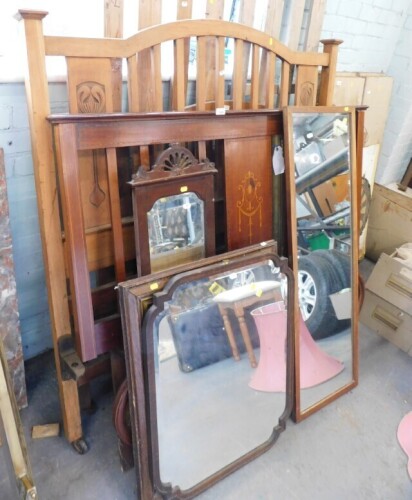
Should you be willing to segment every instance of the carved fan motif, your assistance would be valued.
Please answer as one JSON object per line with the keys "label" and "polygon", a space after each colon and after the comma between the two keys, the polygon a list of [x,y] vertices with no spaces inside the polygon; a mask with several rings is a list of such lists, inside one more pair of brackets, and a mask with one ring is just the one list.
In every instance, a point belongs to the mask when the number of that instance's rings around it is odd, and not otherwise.
{"label": "carved fan motif", "polygon": [[162,152],[158,157],[156,162],[148,172],[144,167],[140,167],[134,177],[134,181],[153,179],[164,177],[178,176],[208,170],[214,170],[214,164],[206,160],[199,162],[187,148],[174,144]]}
{"label": "carved fan motif", "polygon": [[92,81],[88,81],[77,85],[76,89],[77,103],[79,112],[84,113],[98,113],[106,111],[105,86],[97,82]]}
{"label": "carved fan motif", "polygon": [[313,98],[314,92],[314,85],[311,81],[307,81],[302,84],[300,91],[300,104],[305,106],[309,105],[314,104]]}

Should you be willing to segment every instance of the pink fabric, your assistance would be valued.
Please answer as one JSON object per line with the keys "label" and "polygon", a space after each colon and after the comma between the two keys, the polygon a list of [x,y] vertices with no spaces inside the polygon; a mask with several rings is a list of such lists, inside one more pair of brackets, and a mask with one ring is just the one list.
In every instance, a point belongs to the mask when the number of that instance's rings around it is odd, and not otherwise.
{"label": "pink fabric", "polygon": [[412,412],[409,412],[401,421],[398,427],[397,435],[398,441],[403,450],[408,457],[408,462],[407,467],[409,476],[412,480]]}
{"label": "pink fabric", "polygon": [[[258,365],[249,384],[250,387],[256,390],[268,392],[286,392],[286,348],[287,314],[283,300],[256,309],[251,312],[256,324],[260,341],[260,356]],[[300,321],[300,364],[301,388],[308,388],[331,379],[342,371],[344,367],[343,363],[322,351],[313,339],[301,316]]]}

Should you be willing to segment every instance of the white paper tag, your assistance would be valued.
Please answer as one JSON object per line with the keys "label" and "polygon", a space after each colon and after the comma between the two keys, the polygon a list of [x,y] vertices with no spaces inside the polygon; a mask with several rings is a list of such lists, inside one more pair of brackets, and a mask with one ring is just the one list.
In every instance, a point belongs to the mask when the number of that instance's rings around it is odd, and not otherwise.
{"label": "white paper tag", "polygon": [[284,173],[285,167],[283,153],[282,147],[280,146],[275,146],[273,153],[272,160],[273,170],[275,175],[278,175]]}
{"label": "white paper tag", "polygon": [[225,115],[226,113],[226,108],[224,107],[219,107],[221,108],[216,108],[215,110],[215,114],[218,115]]}

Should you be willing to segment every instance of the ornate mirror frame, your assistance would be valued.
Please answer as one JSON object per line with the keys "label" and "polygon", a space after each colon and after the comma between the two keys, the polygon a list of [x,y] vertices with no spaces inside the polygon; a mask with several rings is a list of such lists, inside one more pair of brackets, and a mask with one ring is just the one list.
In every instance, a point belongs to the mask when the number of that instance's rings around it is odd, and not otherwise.
{"label": "ornate mirror frame", "polygon": [[284,123],[286,174],[286,180],[289,192],[287,199],[290,218],[288,223],[289,261],[295,276],[294,332],[295,338],[295,382],[293,418],[298,422],[309,416],[352,389],[358,384],[358,293],[352,293],[351,306],[351,325],[352,357],[351,380],[347,383],[323,397],[315,403],[304,409],[301,406],[301,376],[300,353],[301,345],[298,279],[298,253],[296,194],[295,161],[293,118],[295,114],[320,114],[325,113],[344,114],[348,117],[349,131],[349,141],[348,154],[349,158],[350,202],[351,242],[350,254],[352,291],[358,291],[358,249],[359,229],[358,210],[359,188],[358,184],[357,163],[355,109],[347,107],[288,107],[283,109]]}
{"label": "ornate mirror frame", "polygon": [[151,332],[155,312],[146,313],[154,300],[158,305],[181,283],[203,277],[250,266],[254,266],[272,261],[288,279],[288,301],[294,305],[294,275],[287,265],[287,260],[275,254],[276,243],[266,242],[261,244],[204,259],[200,262],[184,265],[123,283],[119,286],[128,381],[131,422],[138,491],[139,498],[192,498],[265,452],[274,444],[285,427],[293,407],[293,378],[294,374],[293,359],[293,320],[294,308],[289,308],[287,313],[286,378],[285,408],[278,421],[274,421],[273,431],[266,441],[189,489],[182,491],[177,487],[161,483],[159,475],[159,455],[156,446],[157,440],[154,384],[154,364],[147,332]]}
{"label": "ornate mirror frame", "polygon": [[[214,176],[217,172],[213,164],[206,159],[200,162],[193,155],[190,150],[178,144],[173,144],[158,156],[156,163],[148,170],[141,165],[130,183],[133,190],[133,207],[135,226],[135,238],[137,266],[139,275],[145,275],[155,271],[215,254]],[[158,264],[158,269],[152,269],[151,251],[149,237],[149,230],[148,215],[156,203],[171,197],[185,196],[193,193],[203,204],[203,244],[202,255],[196,255],[187,251],[189,247],[185,248],[187,255],[182,255],[180,251],[185,249],[181,247],[170,256],[162,263]]]}

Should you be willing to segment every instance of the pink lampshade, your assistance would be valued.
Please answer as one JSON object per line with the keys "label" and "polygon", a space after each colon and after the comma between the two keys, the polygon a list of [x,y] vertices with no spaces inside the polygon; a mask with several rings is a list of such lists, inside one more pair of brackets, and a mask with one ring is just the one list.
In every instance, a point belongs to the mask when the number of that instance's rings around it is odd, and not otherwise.
{"label": "pink lampshade", "polygon": [[[286,392],[286,348],[287,314],[283,300],[256,309],[251,312],[257,327],[260,341],[260,356],[258,365],[248,386],[256,390],[268,392]],[[344,367],[343,363],[323,351],[313,339],[302,317],[300,317],[300,366],[301,388],[307,388],[317,385],[334,377],[342,371]]]}

